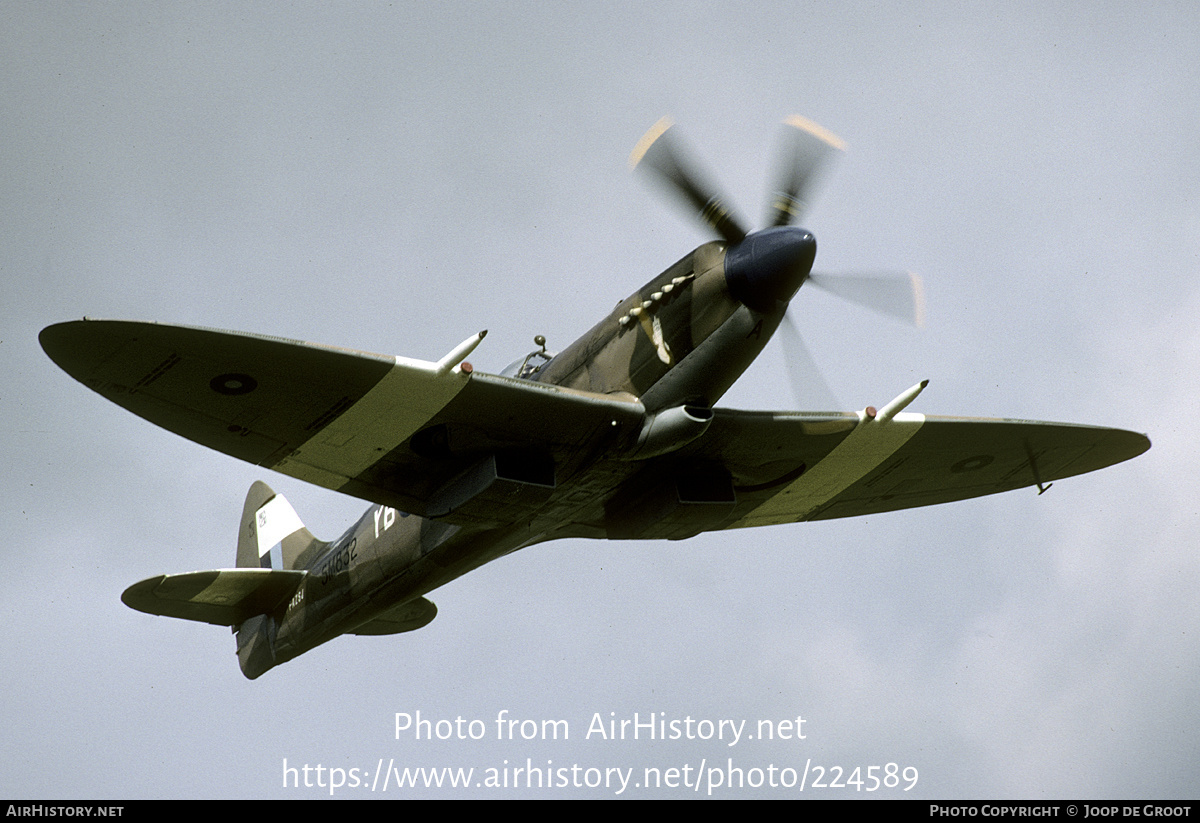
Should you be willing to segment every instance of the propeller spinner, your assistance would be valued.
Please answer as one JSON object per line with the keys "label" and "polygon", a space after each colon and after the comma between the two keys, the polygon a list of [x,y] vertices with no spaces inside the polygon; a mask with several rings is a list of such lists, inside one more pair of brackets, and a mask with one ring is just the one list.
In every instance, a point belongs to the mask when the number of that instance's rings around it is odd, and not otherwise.
{"label": "propeller spinner", "polygon": [[[791,116],[784,121],[785,131],[774,174],[766,228],[752,232],[746,230],[725,197],[705,174],[677,136],[671,119],[663,118],[640,139],[630,158],[630,166],[648,169],[696,217],[729,244],[725,260],[726,281],[734,297],[747,306],[761,312],[783,309],[805,281],[851,302],[918,326],[923,324],[923,296],[919,277],[910,273],[881,272],[830,275],[811,272],[817,245],[812,233],[793,225],[804,217],[820,179],[829,162],[844,149],[844,143],[828,130],[800,116]],[[802,343],[796,357],[807,357]]]}
{"label": "propeller spinner", "polygon": [[774,300],[788,301],[806,280],[845,299],[884,314],[920,325],[923,319],[923,303],[919,279],[914,274],[889,272],[836,275],[809,272],[815,252],[815,237],[805,230],[791,227],[804,216],[825,168],[845,145],[834,133],[798,115],[784,120],[785,131],[776,166],[766,229],[748,233],[723,195],[684,146],[670,118],[663,118],[640,139],[630,158],[631,166],[649,170],[703,223],[728,243],[727,274],[733,294],[752,308],[766,311]]}

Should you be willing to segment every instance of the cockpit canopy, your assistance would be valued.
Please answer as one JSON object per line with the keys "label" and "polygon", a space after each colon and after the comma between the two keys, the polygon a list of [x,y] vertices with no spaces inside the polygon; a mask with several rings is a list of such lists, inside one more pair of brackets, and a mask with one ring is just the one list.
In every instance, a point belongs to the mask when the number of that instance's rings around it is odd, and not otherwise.
{"label": "cockpit canopy", "polygon": [[556,353],[546,351],[543,345],[542,349],[533,351],[524,357],[512,362],[501,372],[501,376],[512,377],[520,379],[532,379],[552,360]]}

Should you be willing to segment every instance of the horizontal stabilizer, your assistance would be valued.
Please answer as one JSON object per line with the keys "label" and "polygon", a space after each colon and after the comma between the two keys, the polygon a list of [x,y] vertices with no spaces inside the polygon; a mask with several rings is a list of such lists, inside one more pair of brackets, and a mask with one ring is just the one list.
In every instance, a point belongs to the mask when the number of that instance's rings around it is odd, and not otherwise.
{"label": "horizontal stabilizer", "polygon": [[241,568],[191,572],[183,574],[157,576],[132,585],[122,595],[122,601],[131,608],[150,614],[197,621],[216,625],[235,626],[254,616],[271,613],[285,604],[301,584],[307,572],[256,568]]}
{"label": "horizontal stabilizer", "polygon": [[437,607],[426,598],[422,597],[392,608],[348,633],[358,635],[384,635],[401,633],[419,629],[431,622],[437,614]]}

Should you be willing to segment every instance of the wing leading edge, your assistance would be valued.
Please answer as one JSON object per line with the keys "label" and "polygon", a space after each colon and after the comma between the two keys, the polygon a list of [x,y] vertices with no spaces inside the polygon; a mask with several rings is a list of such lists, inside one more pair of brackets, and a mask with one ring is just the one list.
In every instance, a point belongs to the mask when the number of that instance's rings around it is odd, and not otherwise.
{"label": "wing leading edge", "polygon": [[720,528],[735,528],[857,516],[955,501],[1031,486],[1042,486],[1058,479],[1093,471],[1133,458],[1151,447],[1147,436],[1129,431],[1082,425],[1017,420],[941,417],[902,413],[884,424],[859,415],[845,415],[840,427],[836,417],[817,423],[814,415],[718,410],[711,429],[693,449],[694,456],[718,462],[730,471],[738,500]]}
{"label": "wing leading edge", "polygon": [[[599,458],[610,491],[630,477],[629,487],[604,505],[606,521],[588,522],[617,537],[685,537],[703,531],[856,516],[954,501],[1036,485],[1095,470],[1135,457],[1151,447],[1145,435],[1110,428],[1017,420],[937,417],[902,412],[885,421],[856,413],[759,412],[718,409],[704,435],[675,452],[635,463],[608,448],[642,427],[645,408],[635,400],[456,369],[433,363],[262,336],[148,323],[84,320],[47,327],[40,336],[44,350],[69,374],[107,398],[155,424],[221,452],[332,489],[420,515],[448,513],[447,522],[506,523],[534,515],[546,497],[500,494],[469,511],[453,509],[497,468],[478,459],[523,461],[537,474],[544,465],[564,478]],[[680,506],[684,496],[665,495],[673,480],[694,486],[696,477],[725,486],[710,505]]]}
{"label": "wing leading edge", "polygon": [[623,428],[639,426],[645,409],[635,400],[463,370],[448,365],[265,336],[162,324],[84,319],[46,327],[39,337],[44,350],[67,373],[113,402],[159,426],[228,455],[373,502],[424,515],[452,481],[473,467],[479,456],[540,448],[559,468],[575,465]]}

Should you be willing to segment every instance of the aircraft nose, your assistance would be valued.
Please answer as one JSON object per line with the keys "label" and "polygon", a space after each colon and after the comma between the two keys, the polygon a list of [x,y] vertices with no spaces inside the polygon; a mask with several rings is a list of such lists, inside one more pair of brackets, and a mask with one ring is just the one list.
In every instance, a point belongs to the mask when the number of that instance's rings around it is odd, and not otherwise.
{"label": "aircraft nose", "polygon": [[769,311],[779,302],[788,302],[809,275],[815,257],[816,243],[814,236],[806,230],[796,227],[783,226],[765,229],[749,235],[743,241],[728,249],[725,259],[725,274],[727,285],[734,297],[747,306],[758,311]]}

